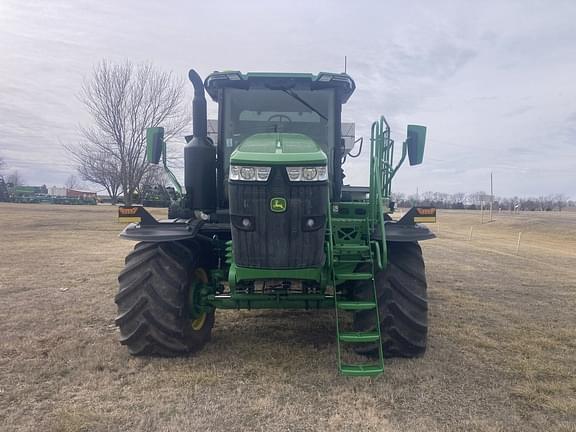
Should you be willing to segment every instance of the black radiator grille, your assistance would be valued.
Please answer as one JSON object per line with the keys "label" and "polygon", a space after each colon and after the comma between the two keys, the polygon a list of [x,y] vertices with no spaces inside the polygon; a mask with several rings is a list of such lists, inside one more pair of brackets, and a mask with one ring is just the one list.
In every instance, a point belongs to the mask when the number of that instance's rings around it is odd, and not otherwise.
{"label": "black radiator grille", "polygon": [[[230,182],[230,209],[232,220],[232,234],[234,258],[237,265],[247,267],[270,268],[297,268],[322,266],[324,259],[324,248],[325,226],[328,203],[328,184],[315,182],[302,183],[289,181],[284,167],[274,167],[267,182]],[[287,204],[285,212],[276,213],[271,211],[270,203],[273,198],[284,198]],[[242,220],[246,218],[250,220],[251,225],[248,229],[242,225]],[[314,227],[308,227],[306,223],[311,218],[314,222]]]}

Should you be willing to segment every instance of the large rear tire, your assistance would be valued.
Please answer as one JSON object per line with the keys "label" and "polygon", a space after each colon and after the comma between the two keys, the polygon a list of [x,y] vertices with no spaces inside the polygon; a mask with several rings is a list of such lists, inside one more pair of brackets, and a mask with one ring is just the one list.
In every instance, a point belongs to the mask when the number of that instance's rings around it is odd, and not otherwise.
{"label": "large rear tire", "polygon": [[[376,292],[378,299],[380,326],[382,337],[383,353],[385,357],[417,357],[425,354],[427,343],[428,319],[427,286],[424,262],[421,249],[417,242],[391,242],[387,244],[389,261],[386,270],[377,273],[375,277]],[[375,329],[375,315],[373,311],[360,311],[354,315],[354,328],[358,331],[369,331]],[[373,297],[371,281],[359,281],[355,290],[356,294],[359,299],[369,300]],[[368,345],[357,350],[360,354],[371,355],[377,355],[379,348],[375,345]]]}
{"label": "large rear tire", "polygon": [[143,242],[137,244],[134,249],[126,258],[125,267],[119,275],[119,291],[115,298],[118,309],[118,316],[115,321],[120,330],[120,341],[132,355],[148,355],[171,356],[181,355],[200,350],[210,338],[214,320],[214,312],[204,313],[190,311],[189,299],[196,284],[206,282],[206,275],[199,266],[198,253],[194,248],[178,242],[167,242],[157,243]]}

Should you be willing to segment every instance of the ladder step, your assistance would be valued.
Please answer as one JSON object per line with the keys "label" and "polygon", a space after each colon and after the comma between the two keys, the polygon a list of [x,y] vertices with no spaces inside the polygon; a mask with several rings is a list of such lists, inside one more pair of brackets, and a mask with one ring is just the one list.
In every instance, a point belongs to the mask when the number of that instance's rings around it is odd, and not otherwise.
{"label": "ladder step", "polygon": [[338,273],[335,275],[337,280],[372,280],[373,276],[372,273]]}
{"label": "ladder step", "polygon": [[355,343],[359,343],[374,342],[379,341],[380,337],[378,332],[342,332],[339,336],[340,341],[345,342]]}
{"label": "ladder step", "polygon": [[361,364],[357,365],[345,364],[341,364],[340,369],[341,373],[346,376],[374,376],[378,375],[382,373],[384,369],[381,364]]}
{"label": "ladder step", "polygon": [[367,245],[349,244],[335,244],[334,246],[334,250],[359,251],[369,251],[370,249],[371,248]]}
{"label": "ladder step", "polygon": [[352,311],[367,310],[371,310],[376,308],[376,302],[356,301],[343,301],[337,303],[337,307],[342,310]]}
{"label": "ladder step", "polygon": [[355,253],[370,252],[370,247],[366,245],[344,244],[338,244],[334,245],[334,251],[333,249],[334,254]]}
{"label": "ladder step", "polygon": [[333,260],[334,263],[338,263],[357,264],[368,263],[372,263],[372,261],[371,257],[358,257],[354,259],[350,259],[346,258],[347,259],[340,258],[336,255]]}
{"label": "ladder step", "polygon": [[365,217],[357,218],[338,218],[332,217],[332,223],[341,224],[365,224],[367,220]]}
{"label": "ladder step", "polygon": [[346,201],[342,201],[344,202],[333,202],[332,204],[341,208],[368,208],[371,204],[367,201],[356,201],[352,202]]}

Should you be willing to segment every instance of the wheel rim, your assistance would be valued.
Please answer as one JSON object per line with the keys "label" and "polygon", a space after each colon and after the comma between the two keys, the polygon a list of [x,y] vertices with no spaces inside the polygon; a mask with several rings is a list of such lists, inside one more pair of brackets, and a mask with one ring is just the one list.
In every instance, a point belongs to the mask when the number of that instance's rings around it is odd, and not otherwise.
{"label": "wheel rim", "polygon": [[190,323],[192,330],[197,331],[201,329],[204,325],[206,321],[207,313],[205,312],[198,311],[195,306],[196,305],[195,301],[197,296],[198,285],[202,284],[206,284],[208,281],[208,277],[205,270],[202,268],[196,268],[193,273],[190,294],[190,300],[192,313],[191,316],[191,321]]}
{"label": "wheel rim", "polygon": [[203,327],[206,320],[206,314],[204,311],[199,317],[192,321],[191,326],[193,330],[197,331],[201,329]]}

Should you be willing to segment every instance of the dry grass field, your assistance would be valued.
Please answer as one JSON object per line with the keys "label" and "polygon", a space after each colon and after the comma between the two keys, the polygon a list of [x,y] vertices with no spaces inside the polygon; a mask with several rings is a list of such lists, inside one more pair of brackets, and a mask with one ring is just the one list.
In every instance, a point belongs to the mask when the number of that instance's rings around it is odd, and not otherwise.
{"label": "dry grass field", "polygon": [[[86,207],[0,204],[0,431],[404,431],[576,431],[576,213],[496,215],[494,222],[481,225],[479,212],[444,211],[439,213],[438,239],[423,243],[429,283],[430,327],[429,351],[423,358],[388,360],[385,374],[375,379],[342,377],[337,374],[334,322],[332,312],[218,311],[211,345],[194,357],[176,359],[132,358],[118,342],[114,324],[116,277],[132,244],[119,239],[113,206]],[[522,243],[516,256],[516,241],[521,230]]]}

